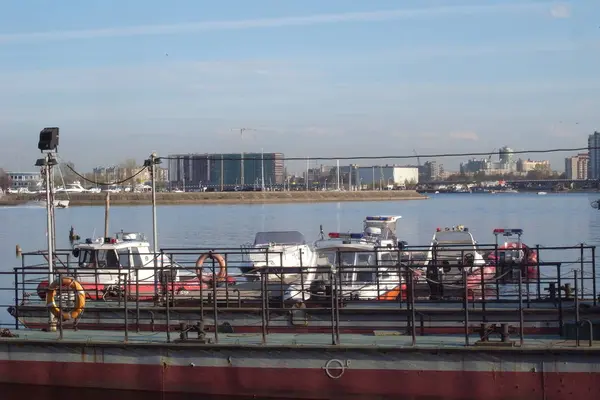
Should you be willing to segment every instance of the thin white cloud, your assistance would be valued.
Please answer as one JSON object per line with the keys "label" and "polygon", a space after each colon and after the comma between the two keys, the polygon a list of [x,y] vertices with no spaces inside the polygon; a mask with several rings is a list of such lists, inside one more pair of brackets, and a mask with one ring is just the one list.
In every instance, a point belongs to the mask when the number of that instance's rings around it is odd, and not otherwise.
{"label": "thin white cloud", "polygon": [[569,4],[563,3],[559,3],[561,4],[556,4],[552,6],[550,10],[551,16],[555,18],[560,19],[570,18],[571,16],[571,8]]}
{"label": "thin white cloud", "polygon": [[479,136],[475,132],[469,131],[464,131],[462,132],[454,132],[449,134],[450,138],[457,140],[473,141],[477,141],[479,140]]}
{"label": "thin white cloud", "polygon": [[348,13],[324,14],[305,16],[241,20],[223,21],[207,21],[166,25],[150,25],[81,30],[0,34],[0,44],[49,41],[61,41],[79,39],[91,39],[95,38],[178,34],[222,30],[236,30],[262,28],[270,28],[356,22],[371,22],[448,16],[457,15],[469,15],[490,13],[515,12],[536,12],[542,10],[547,10],[551,3],[532,2],[522,3],[477,5],[453,6],[447,6],[413,9],[401,9]]}

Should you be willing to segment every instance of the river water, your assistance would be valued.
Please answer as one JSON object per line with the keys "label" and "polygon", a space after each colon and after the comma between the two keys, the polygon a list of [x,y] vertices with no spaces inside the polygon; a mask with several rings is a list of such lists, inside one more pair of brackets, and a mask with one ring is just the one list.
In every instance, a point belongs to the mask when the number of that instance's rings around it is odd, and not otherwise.
{"label": "river water", "polygon": [[[238,205],[201,205],[159,206],[157,212],[159,231],[159,246],[164,247],[213,247],[235,246],[252,241],[255,233],[264,230],[300,230],[310,242],[318,237],[319,225],[323,225],[324,231],[361,231],[363,218],[368,215],[387,214],[403,216],[398,223],[398,236],[412,245],[428,245],[436,228],[462,224],[470,229],[476,239],[481,243],[494,243],[493,228],[524,228],[524,242],[530,245],[541,244],[547,246],[575,245],[581,243],[600,246],[600,211],[591,208],[590,202],[597,199],[600,195],[589,193],[549,194],[541,196],[534,193],[502,194],[432,194],[429,199],[420,201],[361,202],[292,204]],[[0,247],[1,271],[9,271],[21,261],[15,257],[15,247],[18,243],[25,252],[46,248],[46,214],[44,208],[22,207],[0,207]],[[68,234],[71,225],[82,238],[102,235],[104,227],[104,207],[75,207],[56,210],[58,247],[65,248],[69,247]],[[121,230],[143,232],[151,239],[152,233],[152,215],[150,206],[117,206],[110,209],[110,230],[114,232]],[[12,292],[2,291],[0,295],[0,324],[12,322],[4,307],[13,300]],[[0,288],[12,286],[12,276],[0,275]]]}

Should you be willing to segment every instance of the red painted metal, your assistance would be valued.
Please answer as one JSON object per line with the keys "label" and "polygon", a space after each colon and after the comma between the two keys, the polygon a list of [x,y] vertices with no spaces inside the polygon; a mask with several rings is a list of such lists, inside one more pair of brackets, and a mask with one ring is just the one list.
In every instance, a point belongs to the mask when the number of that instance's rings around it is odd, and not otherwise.
{"label": "red painted metal", "polygon": [[596,400],[600,387],[600,373],[493,372],[455,371],[434,371],[370,369],[365,370],[347,369],[341,379],[331,379],[322,369],[310,368],[264,368],[169,366],[170,365],[109,364],[90,362],[72,363],[46,362],[0,361],[0,381],[31,385],[63,386],[73,388],[100,388],[116,390],[139,390],[163,393],[189,393],[205,395],[244,396],[254,396],[262,398],[340,399],[376,399],[447,400],[563,400],[567,399]]}

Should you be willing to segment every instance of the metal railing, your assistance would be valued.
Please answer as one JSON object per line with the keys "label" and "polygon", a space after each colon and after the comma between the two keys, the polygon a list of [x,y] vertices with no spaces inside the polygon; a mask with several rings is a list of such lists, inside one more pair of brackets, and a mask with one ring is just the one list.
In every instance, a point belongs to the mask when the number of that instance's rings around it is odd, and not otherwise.
{"label": "metal railing", "polygon": [[[162,249],[155,262],[141,268],[130,264],[80,266],[70,251],[58,250],[55,259],[55,279],[73,277],[83,285],[87,300],[83,313],[73,320],[57,318],[59,338],[63,338],[64,331],[74,329],[123,331],[123,339],[128,340],[131,332],[163,331],[169,343],[177,332],[184,341],[194,330],[203,341],[208,334],[216,344],[222,332],[259,332],[265,344],[271,334],[330,333],[332,344],[341,344],[345,334],[393,331],[410,335],[415,345],[419,336],[462,332],[466,345],[470,345],[474,334],[478,333],[481,341],[488,341],[490,334],[498,334],[505,340],[511,334],[517,334],[522,345],[525,336],[540,333],[562,334],[567,323],[575,323],[577,346],[582,332],[587,327],[591,343],[598,299],[595,266],[595,246],[577,246],[553,247],[536,246],[537,262],[533,264],[510,262],[487,263],[485,268],[467,254],[473,254],[473,248],[449,245],[428,255],[429,247],[383,248],[358,252],[336,250],[325,265],[314,265],[323,260],[300,256],[298,266],[281,266],[284,256],[282,252],[270,252],[266,249],[218,248]],[[5,299],[7,293],[15,294],[8,313],[0,321],[16,330],[24,328],[41,329],[48,325],[46,253],[23,253],[22,264],[11,272],[0,273],[2,280],[13,279],[13,286],[0,288]],[[275,266],[262,266],[249,273],[235,272],[248,261],[241,256],[252,253],[274,262]],[[72,289],[58,285],[56,307],[59,312],[72,309],[75,296]],[[369,265],[344,265],[344,256],[373,255]],[[478,245],[478,254],[499,253],[496,245]],[[207,253],[205,273],[196,267],[199,257]],[[221,254],[228,267],[220,274],[216,255]],[[24,262],[37,257],[39,262]]]}

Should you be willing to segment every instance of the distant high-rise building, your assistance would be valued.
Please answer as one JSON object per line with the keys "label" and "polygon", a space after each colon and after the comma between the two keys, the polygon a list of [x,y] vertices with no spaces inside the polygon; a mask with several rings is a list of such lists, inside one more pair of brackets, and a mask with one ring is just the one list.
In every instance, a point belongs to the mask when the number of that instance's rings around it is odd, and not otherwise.
{"label": "distant high-rise building", "polygon": [[592,135],[589,135],[588,140],[588,152],[589,156],[588,173],[588,179],[600,179],[600,132],[595,131]]}
{"label": "distant high-rise building", "polygon": [[577,179],[581,180],[588,179],[588,171],[589,157],[588,153],[581,153],[575,156],[567,157],[565,160],[565,175],[566,179]]}
{"label": "distant high-rise building", "polygon": [[499,149],[499,164],[500,164],[498,169],[501,169],[509,171],[513,171],[515,166],[514,155],[514,150],[506,146]]}

